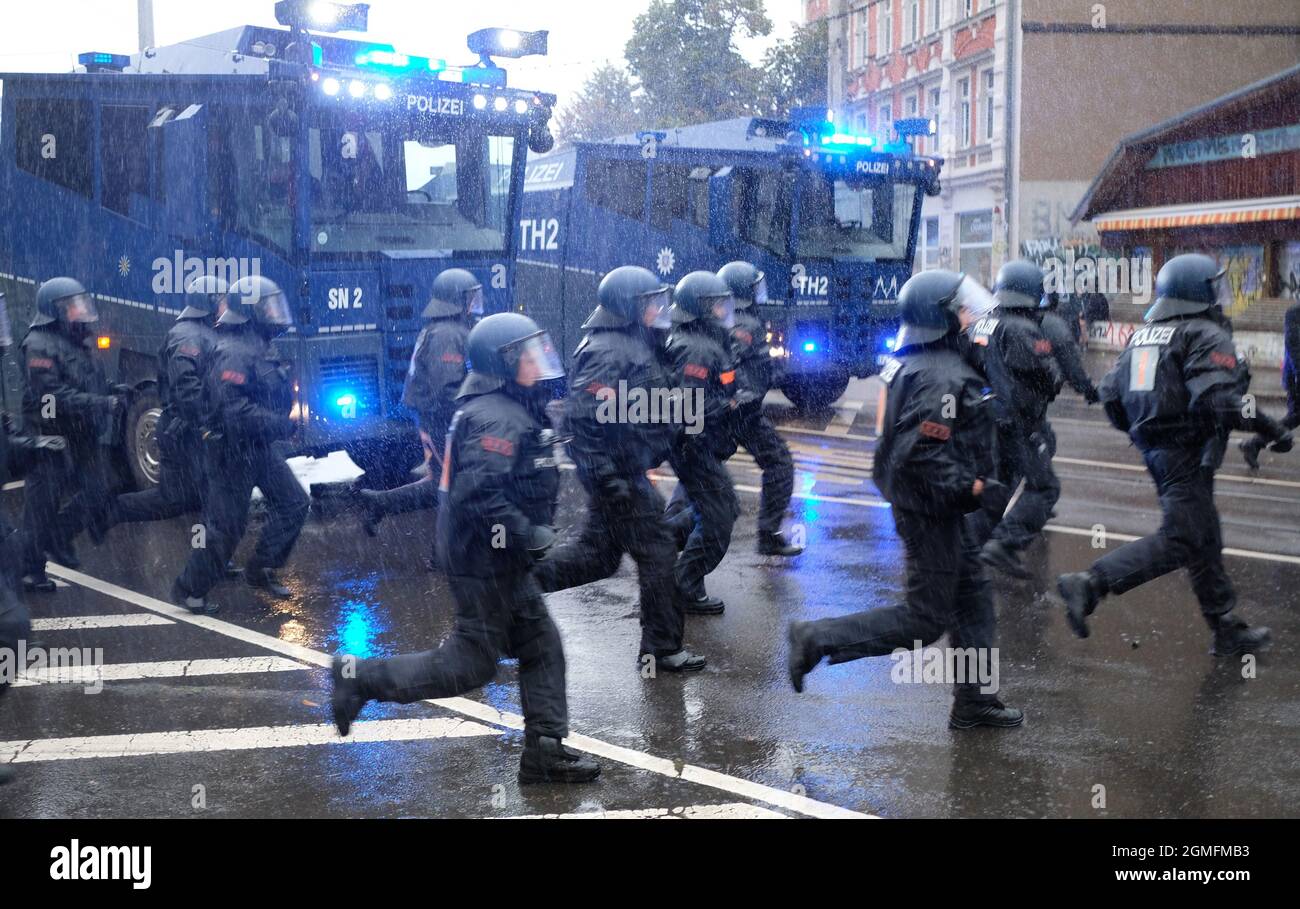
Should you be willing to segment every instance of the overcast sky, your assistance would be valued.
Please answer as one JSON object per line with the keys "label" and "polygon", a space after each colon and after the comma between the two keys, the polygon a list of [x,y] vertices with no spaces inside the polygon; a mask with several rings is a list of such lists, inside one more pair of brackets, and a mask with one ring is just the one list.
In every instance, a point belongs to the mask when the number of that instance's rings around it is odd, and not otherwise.
{"label": "overcast sky", "polygon": [[[558,94],[560,108],[593,69],[607,61],[623,64],[622,50],[631,33],[633,19],[649,5],[649,0],[558,0],[548,3],[529,0],[371,0],[369,36],[412,54],[446,58],[453,65],[474,62],[465,45],[465,35],[480,27],[495,26],[550,30],[550,55],[546,58],[503,62],[511,74],[511,85]],[[136,0],[4,0],[0,20],[0,71],[70,71],[78,53],[91,50],[128,53],[138,50]],[[275,25],[272,0],[154,0],[155,44],[163,45],[245,24]],[[766,0],[767,12],[777,29],[773,37],[789,37],[792,23],[801,18],[802,0]],[[752,42],[741,49],[756,61],[770,41]]]}

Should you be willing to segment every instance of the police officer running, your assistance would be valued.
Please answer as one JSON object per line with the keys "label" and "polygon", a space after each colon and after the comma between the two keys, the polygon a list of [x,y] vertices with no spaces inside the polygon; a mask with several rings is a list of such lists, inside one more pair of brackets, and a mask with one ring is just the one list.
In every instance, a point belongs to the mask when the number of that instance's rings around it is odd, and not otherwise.
{"label": "police officer running", "polygon": [[1058,586],[1072,631],[1081,638],[1089,636],[1088,618],[1106,594],[1121,594],[1177,569],[1186,568],[1203,615],[1213,634],[1212,653],[1221,657],[1253,652],[1269,643],[1269,629],[1251,627],[1235,612],[1236,595],[1223,563],[1220,521],[1213,497],[1214,473],[1221,464],[1232,429],[1261,433],[1279,453],[1292,449],[1292,434],[1271,417],[1255,411],[1243,398],[1249,387],[1249,371],[1239,359],[1218,298],[1224,272],[1208,255],[1186,254],[1171,258],[1156,275],[1157,300],[1100,387],[1101,400],[1112,425],[1126,433],[1141,452],[1157,488],[1163,519],[1157,532],[1110,551],[1085,571],[1060,576]]}
{"label": "police officer running", "polygon": [[[928,645],[947,632],[953,648],[992,660],[997,618],[979,556],[979,544],[966,515],[983,507],[1005,508],[1006,496],[993,479],[994,426],[985,378],[962,357],[962,328],[992,307],[988,293],[970,277],[938,269],[909,278],[899,293],[901,327],[895,357],[886,362],[879,374],[887,389],[881,435],[875,451],[873,478],[892,507],[895,526],[904,544],[907,576],[905,604],[809,622],[791,622],[788,631],[788,668],[793,688],[801,693],[806,675],[828,656],[832,664],[891,653],[896,649]],[[1023,721],[1022,711],[1004,706],[987,684],[968,675],[954,682],[954,703],[948,723],[954,728],[1019,726]]]}
{"label": "police officer running", "polygon": [[[1284,351],[1281,377],[1287,400],[1287,412],[1281,423],[1286,429],[1294,429],[1300,425],[1300,302],[1296,302],[1289,307],[1284,316]],[[1240,442],[1239,446],[1250,469],[1259,470],[1259,454],[1269,442],[1266,436],[1256,435]]]}
{"label": "police officer running", "polygon": [[361,490],[363,528],[368,535],[375,536],[384,517],[437,507],[438,501],[437,476],[440,471],[447,430],[456,408],[456,396],[465,377],[465,347],[470,328],[483,312],[483,291],[481,282],[471,273],[462,269],[447,269],[439,274],[432,284],[432,298],[422,313],[427,322],[417,339],[403,389],[402,404],[417,413],[418,427],[430,467],[425,477],[392,490]]}
{"label": "police officer running", "polygon": [[781,531],[781,523],[791,500],[794,486],[794,468],[790,451],[763,410],[763,401],[772,384],[772,357],[763,324],[752,311],[753,306],[767,303],[766,277],[749,262],[736,261],[724,265],[717,275],[729,286],[735,301],[735,323],[731,333],[738,360],[735,397],[737,405],[731,420],[727,458],[738,445],[745,447],[762,473],[760,504],[757,525],[757,552],[762,555],[796,556],[804,549],[787,541]]}
{"label": "police officer running", "polygon": [[199,275],[191,280],[185,290],[185,307],[166,336],[159,354],[158,390],[163,409],[155,428],[161,465],[158,486],[114,498],[102,526],[88,528],[95,543],[102,543],[104,535],[115,524],[163,520],[201,509],[207,482],[203,437],[208,415],[205,385],[216,342],[215,323],[227,306],[227,286],[218,276]]}
{"label": "police officer running", "polygon": [[670,289],[645,268],[624,265],[604,276],[597,291],[598,305],[582,327],[588,331],[576,351],[565,422],[571,456],[588,497],[587,514],[579,536],[556,548],[538,565],[535,574],[543,591],[550,592],[594,582],[614,574],[625,552],[636,561],[640,593],[641,630],[640,659],[652,658],[659,669],[671,672],[699,671],[707,661],[683,648],[684,612],[672,580],[677,552],[665,515],[665,503],[645,473],[665,461],[679,424],[654,408],[672,390],[670,377],[656,354],[657,331],[669,328]]}
{"label": "police officer running", "polygon": [[1001,266],[995,285],[996,310],[978,321],[972,329],[973,350],[993,392],[997,435],[997,474],[999,481],[1013,491],[1023,481],[1025,487],[1011,509],[1002,517],[983,510],[972,517],[977,538],[982,541],[981,559],[987,564],[1011,576],[1024,579],[1031,577],[1018,556],[1042,531],[1060,495],[1060,484],[1052,468],[1053,440],[1046,419],[1047,409],[1062,384],[1051,344],[1038,323],[1039,305],[1044,289],[1044,276],[1038,266],[1026,260],[1016,260]]}
{"label": "police officer running", "polygon": [[671,317],[674,327],[666,348],[675,379],[696,410],[694,423],[683,427],[670,451],[669,460],[680,482],[673,496],[681,508],[669,521],[685,542],[675,567],[675,583],[687,614],[720,615],[725,609],[724,600],[708,595],[703,578],[719,565],[729,546],[734,523],[739,514],[739,502],[721,455],[726,452],[730,423],[735,407],[736,372],[729,331],[734,327],[735,301],[727,284],[714,273],[699,271],[685,275],[675,288]]}
{"label": "police officer running", "polygon": [[1099,393],[1083,365],[1083,351],[1078,339],[1077,323],[1072,331],[1067,315],[1062,315],[1060,297],[1053,291],[1044,294],[1040,302],[1040,328],[1050,344],[1061,380],[1075,390],[1089,405],[1099,403]]}
{"label": "police officer running", "polygon": [[526,737],[519,772],[520,783],[592,781],[601,773],[597,762],[561,744],[568,732],[565,662],[562,642],[533,575],[533,565],[554,541],[553,520],[560,478],[553,454],[554,432],[545,427],[546,381],[565,374],[548,335],[526,316],[503,312],[483,319],[470,333],[466,344],[469,372],[458,397],[460,407],[451,424],[442,475],[437,527],[438,552],[456,604],[456,628],[438,649],[384,659],[334,658],[332,702],[333,718],[343,736],[369,700],[404,703],[459,695],[490,682],[503,655],[517,658]]}
{"label": "police officer running", "polygon": [[283,292],[270,278],[252,274],[241,279],[230,288],[228,309],[219,317],[207,387],[213,410],[205,441],[208,470],[208,496],[205,509],[206,545],[196,547],[172,589],[173,601],[196,613],[215,612],[219,607],[207,601],[209,590],[226,575],[226,567],[246,529],[252,489],[260,488],[270,513],[243,574],[247,583],[278,598],[288,598],[292,592],[280,583],[274,572],[286,563],[307,516],[310,501],[285,460],[283,445],[296,431],[290,416],[294,391],[288,365],[278,359],[272,341],[292,326],[292,316]]}
{"label": "police officer running", "polygon": [[[26,480],[23,524],[27,535],[23,587],[52,594],[56,588],[45,572],[46,556],[71,569],[80,565],[71,541],[89,524],[102,521],[107,508],[110,479],[105,449],[125,411],[127,388],[110,388],[101,367],[88,346],[91,327],[99,320],[93,299],[81,283],[69,277],[59,277],[44,282],[37,291],[37,315],[21,345],[25,382],[22,409],[28,433],[66,438],[69,458],[41,458]],[[67,504],[59,508],[66,495]]]}

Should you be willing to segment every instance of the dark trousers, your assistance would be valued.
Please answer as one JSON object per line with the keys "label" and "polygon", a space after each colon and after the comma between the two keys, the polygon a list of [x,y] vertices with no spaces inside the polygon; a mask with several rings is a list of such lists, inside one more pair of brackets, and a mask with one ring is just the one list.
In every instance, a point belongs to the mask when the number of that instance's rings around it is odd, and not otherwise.
{"label": "dark trousers", "polygon": [[177,445],[164,445],[160,438],[160,482],[156,487],[115,497],[109,511],[110,524],[158,521],[168,519],[199,510],[202,506],[206,487],[206,474],[201,439],[189,438]]}
{"label": "dark trousers", "polygon": [[513,573],[490,578],[448,577],[457,616],[453,632],[437,649],[383,659],[359,660],[356,676],[366,696],[382,701],[409,703],[424,699],[453,697],[483,686],[495,677],[500,658],[516,657],[526,734],[562,738],[568,734],[565,658],[561,639],[535,580],[528,573]]}
{"label": "dark trousers", "polygon": [[[952,648],[992,649],[996,640],[996,617],[990,591],[978,558],[979,544],[960,514],[938,518],[894,508],[893,513],[896,529],[904,545],[906,563],[906,598],[904,604],[877,608],[845,616],[809,623],[818,654],[836,663],[889,654],[899,648],[912,649],[919,640],[924,647],[948,632]],[[994,700],[995,693],[981,693],[978,680],[953,686],[958,701]]]}
{"label": "dark trousers", "polygon": [[[0,651],[8,650],[17,652],[19,642],[30,638],[30,615],[20,593],[24,545],[21,538],[22,534],[10,526],[4,515],[0,513]],[[0,695],[5,692],[12,680],[0,676]],[[18,669],[15,657],[5,662]]]}
{"label": "dark trousers", "polygon": [[993,538],[1013,550],[1023,550],[1043,531],[1060,496],[1061,487],[1052,467],[1052,459],[1055,449],[1055,433],[1045,421],[1038,427],[1020,427],[1010,424],[999,424],[997,436],[998,460],[996,478],[1014,492],[1023,479],[1025,485],[1019,496],[999,522],[982,510],[969,518],[980,542]]}
{"label": "dark trousers", "polygon": [[736,444],[743,446],[754,459],[762,474],[760,503],[756,528],[761,535],[778,533],[792,497],[794,486],[794,470],[793,461],[788,447],[762,409],[762,401],[756,401],[740,407],[734,417],[732,433],[733,451]]}
{"label": "dark trousers", "polygon": [[203,520],[206,531],[205,545],[195,548],[180,576],[179,583],[184,592],[193,597],[203,597],[226,575],[226,566],[246,530],[252,489],[259,488],[266,502],[268,514],[256,547],[246,566],[250,570],[280,568],[287,561],[309,512],[310,501],[276,445],[258,445],[242,449],[215,444],[208,453],[208,493]]}
{"label": "dark trousers", "polygon": [[438,468],[436,462],[432,465],[433,471],[430,476],[392,489],[376,492],[371,500],[378,511],[387,516],[437,508],[439,501],[439,485]]}
{"label": "dark trousers", "polygon": [[684,546],[677,559],[674,574],[676,586],[686,596],[697,599],[705,594],[704,578],[718,566],[729,547],[734,524],[739,514],[739,503],[730,477],[722,463],[704,440],[688,440],[674,448],[669,459],[683,489],[687,506],[670,515],[670,526],[681,528],[689,521],[689,529]]}
{"label": "dark trousers", "polygon": [[1220,520],[1213,498],[1214,470],[1203,465],[1200,449],[1152,449],[1144,452],[1144,459],[1156,485],[1162,512],[1162,523],[1155,533],[1124,545],[1110,552],[1094,563],[1093,570],[1104,582],[1110,592],[1120,594],[1180,568],[1186,568],[1202,612],[1207,620],[1227,614],[1235,605],[1235,591],[1223,565]]}
{"label": "dark trousers", "polygon": [[632,490],[631,500],[612,503],[590,489],[587,513],[579,536],[554,549],[536,566],[534,574],[543,591],[550,592],[583,585],[609,577],[617,570],[624,553],[630,555],[637,565],[640,594],[641,653],[665,656],[681,650],[684,628],[684,612],[673,581],[677,552],[664,512],[664,501],[647,477],[641,475],[627,478]]}
{"label": "dark trousers", "polygon": [[69,447],[70,458],[41,457],[25,478],[23,526],[25,537],[24,573],[42,577],[48,551],[60,543],[69,544],[96,515],[104,515],[108,508],[111,479],[106,449],[94,442]]}

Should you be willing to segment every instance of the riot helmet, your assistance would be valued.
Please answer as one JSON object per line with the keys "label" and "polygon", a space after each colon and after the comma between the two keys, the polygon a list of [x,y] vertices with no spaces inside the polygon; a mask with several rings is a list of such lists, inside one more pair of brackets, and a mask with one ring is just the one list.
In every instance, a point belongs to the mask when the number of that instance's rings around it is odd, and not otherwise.
{"label": "riot helmet", "polygon": [[962,310],[972,319],[983,318],[997,305],[992,295],[978,283],[964,274],[945,270],[933,270],[916,274],[903,285],[898,296],[901,326],[895,345],[895,350],[934,342],[950,335],[956,335],[962,330]]}
{"label": "riot helmet", "polygon": [[293,325],[293,317],[286,298],[280,288],[273,280],[261,275],[248,275],[236,282],[229,290],[229,306],[218,320],[217,325],[235,325],[252,324],[263,336],[272,337],[282,334]]}
{"label": "riot helmet", "polygon": [[1223,297],[1229,290],[1226,282],[1222,280],[1226,272],[1213,258],[1202,254],[1184,254],[1173,257],[1163,265],[1156,277],[1156,303],[1144,314],[1145,321],[1150,322],[1173,317],[1203,313],[1214,307],[1222,307]]}
{"label": "riot helmet", "polygon": [[37,314],[32,323],[33,327],[58,323],[68,327],[79,326],[83,328],[98,321],[98,312],[92,297],[81,283],[71,277],[56,277],[44,282],[37,290]]}
{"label": "riot helmet", "polygon": [[671,327],[670,310],[672,301],[670,288],[646,269],[638,266],[621,266],[610,271],[602,280],[597,291],[598,304],[583,325],[583,329],[641,327],[652,329],[665,329]]}
{"label": "riot helmet", "polygon": [[466,342],[466,364],[468,372],[458,396],[481,394],[501,389],[512,383],[521,387],[528,388],[545,381],[564,377],[565,373],[558,353],[548,333],[540,328],[530,317],[517,313],[498,313],[482,319],[470,332]]}
{"label": "riot helmet", "polygon": [[734,327],[735,300],[726,282],[715,274],[705,271],[695,271],[683,277],[673,291],[674,304],[671,317],[674,324],[689,324],[701,319],[712,319],[728,329]]}
{"label": "riot helmet", "polygon": [[453,268],[442,271],[435,279],[431,289],[431,299],[421,314],[424,319],[452,318],[465,314],[473,318],[482,317],[484,301],[482,282],[466,269]]}
{"label": "riot helmet", "polygon": [[751,263],[743,261],[733,261],[723,266],[717,274],[729,287],[735,300],[735,308],[744,309],[756,304],[761,305],[766,304],[768,300],[766,277],[764,273]]}
{"label": "riot helmet", "polygon": [[192,279],[185,288],[185,306],[178,319],[211,319],[219,315],[222,307],[227,301],[227,286],[220,277],[213,275],[199,275]]}
{"label": "riot helmet", "polygon": [[1040,309],[1044,291],[1044,275],[1039,266],[1029,260],[1019,259],[1005,263],[998,272],[994,289],[994,295],[999,306],[1004,309]]}

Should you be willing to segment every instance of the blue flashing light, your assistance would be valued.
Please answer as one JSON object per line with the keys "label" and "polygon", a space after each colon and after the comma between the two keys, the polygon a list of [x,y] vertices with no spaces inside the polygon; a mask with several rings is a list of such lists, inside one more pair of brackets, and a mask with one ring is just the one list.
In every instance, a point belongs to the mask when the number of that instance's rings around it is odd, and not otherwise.
{"label": "blue flashing light", "polygon": [[78,63],[86,68],[88,72],[120,72],[130,65],[130,57],[126,55],[115,54],[103,52],[89,52],[78,55]]}
{"label": "blue flashing light", "polygon": [[833,133],[828,136],[823,137],[822,144],[829,145],[843,145],[852,146],[871,147],[875,145],[875,141],[874,137],[864,136],[856,136],[845,133]]}
{"label": "blue flashing light", "polygon": [[335,401],[335,405],[341,409],[345,409],[355,407],[357,402],[356,396],[350,393],[338,396]]}
{"label": "blue flashing light", "polygon": [[812,341],[806,341],[803,345],[803,351],[807,353],[812,353],[817,350],[817,346],[816,342]]}
{"label": "blue flashing light", "polygon": [[896,349],[897,341],[896,337],[890,336],[885,339],[884,344],[885,348],[890,351],[894,351]]}
{"label": "blue flashing light", "polygon": [[353,59],[357,67],[395,73],[418,72],[428,72],[439,73],[447,69],[446,60],[409,55],[396,50],[390,45],[377,45],[358,52]]}

